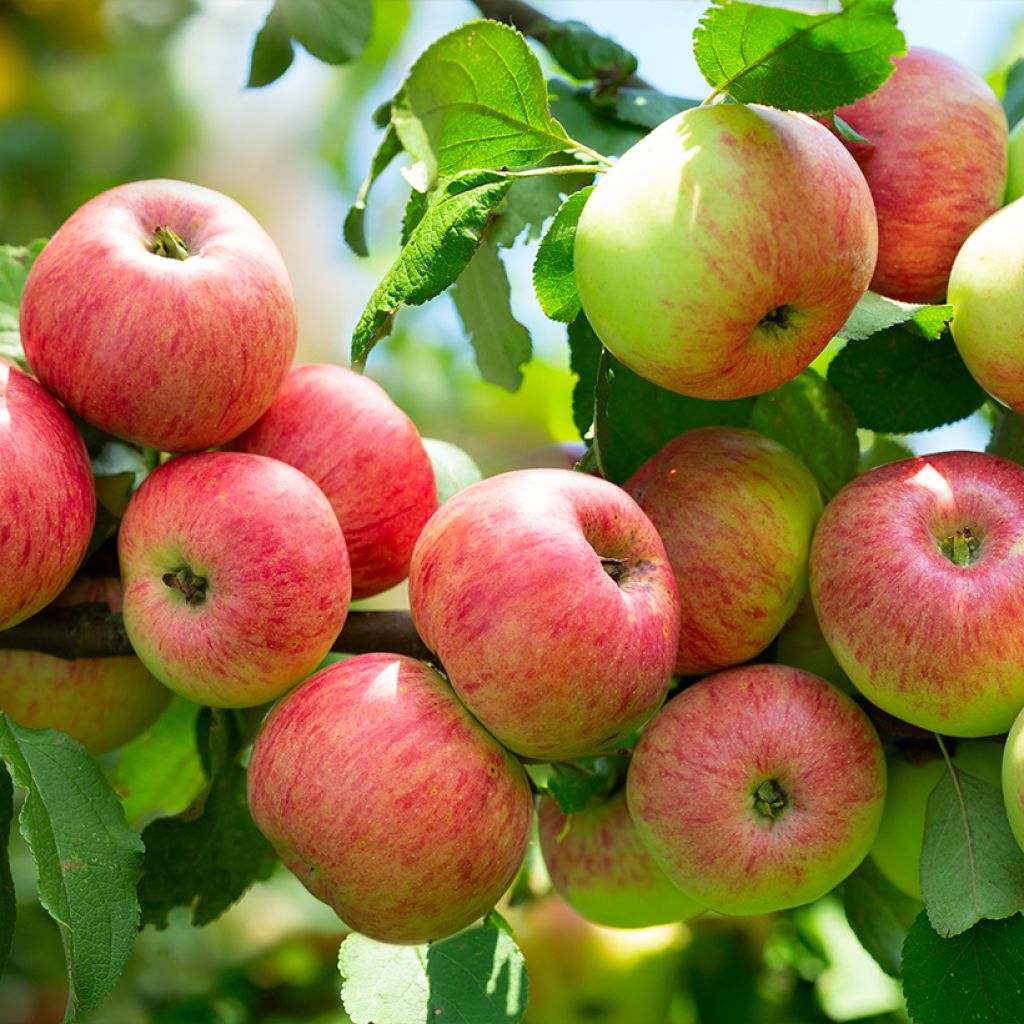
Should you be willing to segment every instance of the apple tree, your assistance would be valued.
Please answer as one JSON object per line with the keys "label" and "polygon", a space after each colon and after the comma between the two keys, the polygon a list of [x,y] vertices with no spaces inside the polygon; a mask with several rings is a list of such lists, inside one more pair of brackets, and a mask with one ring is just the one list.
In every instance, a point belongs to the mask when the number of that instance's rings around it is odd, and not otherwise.
{"label": "apple tree", "polygon": [[[365,256],[375,183],[397,163],[409,187],[397,254],[351,327],[351,367],[293,367],[296,311],[274,245],[231,199],[173,181],[128,182],[87,203],[49,240],[0,247],[0,828],[18,828],[32,852],[40,903],[61,931],[68,979],[66,1020],[100,1016],[140,933],[182,907],[201,928],[275,871],[289,869],[350,928],[338,953],[338,1011],[357,1024],[606,1019],[608,991],[566,1000],[574,955],[603,941],[582,919],[626,929],[685,923],[689,944],[625,974],[625,1020],[832,1020],[822,965],[855,951],[903,992],[875,1021],[1024,1021],[1024,718],[1024,297],[1024,216],[1011,129],[1024,111],[1024,70],[1008,68],[1002,101],[970,70],[903,37],[892,0],[847,0],[818,15],[731,0],[709,4],[692,39],[707,96],[681,98],[649,87],[635,55],[583,22],[554,20],[520,0],[476,0],[480,15],[430,43],[374,115],[380,142],[341,230],[355,256]],[[504,253],[537,240],[530,301],[564,330],[574,381],[574,453],[561,466],[480,477],[463,453],[421,440],[412,422],[364,372],[410,307],[452,296],[483,379],[515,393],[532,352],[529,331],[514,318]],[[263,88],[288,71],[297,44],[328,64],[358,61],[383,10],[366,0],[276,0],[253,44],[249,87]],[[915,456],[906,437],[971,418],[987,431],[986,451]],[[784,999],[758,979],[783,936],[806,954]],[[0,968],[10,956],[17,904],[7,857],[0,859]],[[348,608],[408,577],[408,612]],[[825,920],[847,953],[815,947],[814,929]]]}

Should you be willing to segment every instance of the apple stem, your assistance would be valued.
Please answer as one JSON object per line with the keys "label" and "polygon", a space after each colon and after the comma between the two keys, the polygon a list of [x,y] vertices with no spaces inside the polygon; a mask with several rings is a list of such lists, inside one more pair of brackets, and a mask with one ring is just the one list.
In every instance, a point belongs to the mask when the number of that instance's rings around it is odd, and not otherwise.
{"label": "apple stem", "polygon": [[172,573],[167,573],[162,576],[162,582],[170,588],[179,590],[184,596],[186,604],[193,607],[205,601],[207,582],[205,578],[195,575],[189,567],[185,566]]}
{"label": "apple stem", "polygon": [[154,240],[151,250],[155,255],[184,261],[191,255],[184,241],[170,228],[161,226],[156,228],[154,232]]}
{"label": "apple stem", "polygon": [[759,784],[754,793],[754,806],[758,813],[763,816],[774,820],[780,816],[787,806],[787,795],[776,779],[768,779]]}
{"label": "apple stem", "polygon": [[979,539],[974,536],[970,527],[964,527],[951,534],[940,542],[940,549],[943,555],[957,567],[967,567],[974,561],[979,544]]}

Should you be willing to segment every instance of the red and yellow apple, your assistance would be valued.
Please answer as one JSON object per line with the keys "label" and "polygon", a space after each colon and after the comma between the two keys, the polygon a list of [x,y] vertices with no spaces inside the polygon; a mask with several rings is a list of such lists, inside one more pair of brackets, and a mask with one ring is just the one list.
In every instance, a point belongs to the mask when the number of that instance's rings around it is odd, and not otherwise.
{"label": "red and yellow apple", "polygon": [[657,710],[666,695],[678,642],[679,610],[677,589],[663,543],[647,516],[622,489],[602,479],[562,469],[525,469],[488,478],[456,494],[428,521],[414,550],[409,580],[410,605],[414,622],[426,645],[437,654],[460,700],[503,743],[517,754],[551,762],[595,755],[612,750]]}
{"label": "red and yellow apple", "polygon": [[[171,691],[159,683],[135,656],[68,660],[36,651],[0,650],[0,711],[23,726],[34,729],[51,728],[68,734],[96,755],[116,750],[146,730],[161,714],[171,699]],[[114,612],[122,611],[121,584],[116,577],[78,577],[54,600],[53,606],[71,606],[83,603],[101,603]]]}
{"label": "red and yellow apple", "polygon": [[868,853],[881,819],[885,794],[885,759],[879,738],[863,711],[846,695],[811,673],[776,664],[741,666],[703,678],[670,700],[640,735],[627,776],[628,805],[642,840],[669,878],[692,898],[712,910],[727,914],[759,914],[801,905],[819,898],[848,876]]}
{"label": "red and yellow apple", "polygon": [[94,482],[86,448],[69,415],[42,386],[8,362],[0,358],[0,629],[8,628],[36,613],[56,598],[70,580],[85,555],[94,526],[96,502]]}
{"label": "red and yellow apple", "polygon": [[331,905],[348,926],[381,942],[416,944],[448,936],[487,914],[518,873],[530,839],[533,809],[530,785],[522,765],[465,710],[441,675],[425,664],[400,655],[368,654],[346,659],[318,672],[277,704],[264,723],[254,744],[248,777],[248,800],[254,820],[284,861],[314,895]]}
{"label": "red and yellow apple", "polygon": [[970,68],[947,55],[912,46],[903,57],[893,57],[894,72],[879,89],[835,112],[869,143],[847,143],[870,187],[878,219],[878,262],[871,283],[871,289],[896,299],[917,303],[942,302],[953,262],[962,244],[975,228],[1002,205],[1007,176],[1008,128],[1003,108],[989,85]]}
{"label": "red and yellow apple", "polygon": [[304,474],[279,460],[248,453],[216,452],[193,454],[169,460],[148,476],[131,498],[120,526],[118,548],[124,592],[124,626],[131,644],[147,668],[169,688],[196,702],[223,707],[247,707],[270,701],[311,673],[331,647],[346,619],[350,597],[350,574],[344,538],[336,517],[322,491]]}
{"label": "red and yellow apple", "polygon": [[345,367],[319,364],[293,367],[279,395],[257,422],[231,443],[234,450],[265,455],[285,461],[308,475],[326,494],[344,532],[351,566],[353,599],[368,597],[390,588],[407,577],[412,550],[424,524],[438,505],[433,468],[415,425],[376,382]]}
{"label": "red and yellow apple", "polygon": [[602,343],[625,365],[658,386],[699,398],[731,399],[767,391],[795,377],[824,349],[868,287],[876,262],[877,226],[870,190],[853,158],[826,128],[805,115],[737,104],[694,107],[667,120],[627,151],[597,185],[580,215],[574,249],[575,276],[583,310]]}
{"label": "red and yellow apple", "polygon": [[823,506],[817,480],[797,456],[777,442],[750,430],[728,427],[709,427],[688,431],[668,443],[637,470],[624,485],[655,525],[664,541],[679,587],[682,625],[675,669],[683,675],[706,673],[749,660],[768,646],[795,610],[807,587],[807,560],[813,531]]}
{"label": "red and yellow apple", "polygon": [[883,710],[921,728],[959,737],[977,737],[1007,732],[1024,703],[1024,467],[997,456],[978,452],[955,451],[903,460],[878,467],[848,483],[826,507],[811,546],[810,588],[821,629],[838,662],[860,692]]}
{"label": "red and yellow apple", "polygon": [[270,404],[283,383],[295,351],[297,331],[295,305],[286,269],[274,244],[256,220],[235,201],[213,190],[180,181],[152,180],[119,185],[87,201],[59,228],[33,265],[25,283],[20,312],[21,337],[27,359],[42,383],[85,421],[105,431],[153,448],[175,452],[205,449],[225,443],[254,422]]}

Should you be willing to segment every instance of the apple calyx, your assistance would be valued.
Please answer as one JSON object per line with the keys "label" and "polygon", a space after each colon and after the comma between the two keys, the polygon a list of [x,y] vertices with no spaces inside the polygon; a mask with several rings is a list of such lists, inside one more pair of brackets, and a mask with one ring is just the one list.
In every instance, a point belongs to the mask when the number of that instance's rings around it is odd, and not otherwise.
{"label": "apple calyx", "polygon": [[939,542],[940,552],[957,567],[968,567],[976,560],[978,550],[980,546],[980,538],[976,537],[970,527],[963,527],[950,534]]}
{"label": "apple calyx", "polygon": [[792,324],[795,311],[792,306],[783,304],[768,311],[758,323],[757,327],[766,329],[773,333],[786,331]]}
{"label": "apple calyx", "polygon": [[154,232],[153,242],[150,247],[150,251],[159,256],[183,261],[188,259],[191,254],[184,240],[175,232],[170,227],[158,226]]}
{"label": "apple calyx", "polygon": [[759,815],[772,821],[778,819],[785,810],[788,804],[787,793],[776,779],[770,778],[761,782],[753,792],[753,806]]}
{"label": "apple calyx", "polygon": [[194,607],[204,602],[206,597],[207,580],[203,577],[197,575],[186,565],[174,571],[162,575],[162,581],[167,587],[180,591],[184,596],[185,602],[189,607]]}

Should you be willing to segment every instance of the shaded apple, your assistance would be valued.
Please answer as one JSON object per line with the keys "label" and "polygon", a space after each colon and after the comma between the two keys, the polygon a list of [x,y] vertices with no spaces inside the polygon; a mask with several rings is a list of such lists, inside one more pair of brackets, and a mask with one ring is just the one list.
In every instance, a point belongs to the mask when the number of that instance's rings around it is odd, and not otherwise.
{"label": "shaded apple", "polygon": [[967,236],[1002,204],[1007,175],[1007,121],[1000,102],[986,82],[970,68],[951,57],[920,47],[910,47],[904,56],[891,58],[896,69],[878,90],[835,112],[869,143],[847,143],[871,189],[878,220],[878,261],[871,283],[872,290],[910,303],[942,302],[953,261]]}
{"label": "shaded apple", "polygon": [[256,823],[284,861],[314,895],[331,905],[348,926],[382,942],[415,944],[448,936],[488,913],[512,881],[523,862],[530,837],[533,805],[529,782],[521,764],[474,720],[439,674],[426,664],[399,655],[366,653],[324,668],[275,705],[255,740],[248,776],[249,805]]}
{"label": "shaded apple", "polygon": [[69,415],[40,384],[8,362],[0,358],[0,630],[16,625],[52,602],[68,583],[85,555],[95,521],[96,498],[93,477],[85,446]]}
{"label": "shaded apple", "polygon": [[688,920],[705,909],[674,885],[654,861],[638,835],[627,806],[625,788],[612,794],[592,801],[584,810],[566,816],[552,797],[546,795],[541,798],[538,814],[539,840],[544,861],[555,889],[579,914],[596,924],[620,928],[641,928]]}
{"label": "shaded apple", "polygon": [[414,550],[409,582],[410,605],[414,621],[426,645],[438,655],[459,698],[501,742],[517,753],[540,760],[566,760],[610,751],[657,710],[667,691],[678,641],[679,616],[676,586],[661,539],[643,511],[622,489],[602,479],[561,469],[533,469],[500,474],[470,486],[445,503],[428,522]]}
{"label": "shaded apple", "polygon": [[885,711],[920,728],[960,737],[979,737],[1007,731],[1024,702],[1024,468],[996,455],[958,450],[908,459],[878,467],[848,483],[826,507],[812,543],[809,585],[822,632],[839,663],[860,692]]}
{"label": "shaded apple", "polygon": [[878,736],[863,711],[848,697],[817,676],[788,666],[765,664],[738,667],[703,678],[670,701],[640,735],[627,776],[627,800],[639,833],[652,855],[669,877],[696,901],[719,913],[747,915],[770,912],[813,902],[847,877],[868,853],[881,819],[885,793],[885,759]]}
{"label": "shaded apple", "polygon": [[21,337],[27,359],[40,380],[75,413],[102,430],[156,449],[179,452],[210,448],[226,442],[254,422],[269,405],[283,383],[295,351],[297,331],[295,306],[287,271],[273,242],[253,217],[230,197],[197,185],[171,180],[148,180],[117,186],[87,201],[58,229],[33,265],[25,283],[20,310]]}
{"label": "shaded apple", "polygon": [[120,526],[118,548],[124,592],[124,625],[131,644],[148,669],[164,684],[191,700],[220,707],[247,707],[270,701],[311,673],[330,648],[346,619],[350,596],[349,565],[342,530],[324,494],[305,474],[278,460],[247,453],[215,452],[193,454],[170,460],[151,473],[132,496]]}
{"label": "shaded apple", "polygon": [[[116,750],[146,730],[159,716],[170,702],[172,692],[157,681],[136,656],[68,660],[37,651],[0,650],[0,711],[23,726],[34,729],[51,728],[68,734],[96,755]],[[52,604],[57,607],[96,602],[115,612],[122,611],[121,586],[118,578],[77,576]]]}
{"label": "shaded apple", "polygon": [[574,248],[576,284],[584,313],[603,344],[625,365],[656,385],[696,398],[731,399],[767,391],[793,378],[816,357],[843,324],[867,287],[875,266],[878,230],[870,190],[854,160],[828,129],[805,115],[739,104],[720,104],[689,109],[667,120],[628,150],[598,182],[580,215]]}
{"label": "shaded apple", "polygon": [[415,426],[378,383],[347,368],[323,363],[293,367],[276,399],[255,424],[232,442],[232,449],[275,457],[301,470],[315,482],[327,496],[344,532],[351,566],[353,598],[360,599],[385,591],[406,577],[413,547],[423,525],[437,507],[437,493],[432,465]]}
{"label": "shaded apple", "polygon": [[[909,747],[909,752],[896,751],[887,759],[888,781],[885,805],[878,833],[870,851],[871,858],[885,877],[907,895],[922,901],[920,882],[920,859],[923,846],[927,803],[932,791],[948,770],[945,761],[937,747],[923,751],[920,744]],[[997,740],[950,740],[949,744],[952,762],[958,770],[1000,788],[1003,757],[1003,743]]]}
{"label": "shaded apple", "polygon": [[823,635],[808,591],[801,600],[796,610],[779,633],[775,649],[776,659],[780,663],[812,672],[848,694],[856,694],[856,690],[829,647]]}
{"label": "shaded apple", "polygon": [[637,469],[623,486],[640,504],[662,536],[679,587],[682,625],[675,670],[684,675],[705,673],[747,661],[767,648],[792,614],[807,588],[807,560],[813,531],[823,506],[817,480],[797,456],[777,442],[750,430],[728,427],[708,427],[689,431],[675,438]]}

